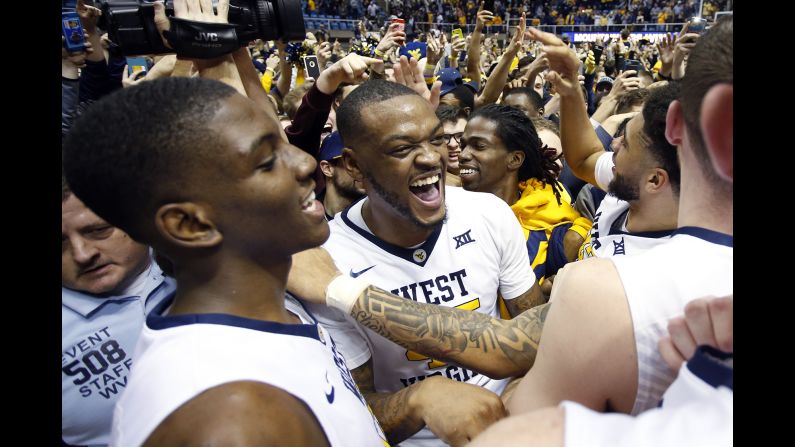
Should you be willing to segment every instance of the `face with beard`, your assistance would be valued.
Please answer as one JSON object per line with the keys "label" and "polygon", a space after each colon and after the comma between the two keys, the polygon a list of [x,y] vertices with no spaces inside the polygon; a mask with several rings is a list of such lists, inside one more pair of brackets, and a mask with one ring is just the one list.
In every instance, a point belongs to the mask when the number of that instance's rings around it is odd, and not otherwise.
{"label": "face with beard", "polygon": [[444,206],[444,216],[441,221],[433,222],[423,222],[416,218],[411,212],[408,207],[402,204],[396,194],[389,191],[383,186],[372,176],[367,172],[363,172],[364,176],[372,187],[374,192],[385,202],[391,206],[395,211],[414,225],[419,228],[428,229],[434,229],[442,225],[446,222],[447,214],[446,203]]}
{"label": "face with beard", "polygon": [[351,158],[349,168],[356,178],[362,179],[369,198],[369,205],[375,214],[392,228],[399,228],[402,222],[418,228],[434,228],[445,217],[444,194],[444,174],[447,162],[447,147],[443,127],[427,100],[417,95],[412,94],[393,98],[369,105],[361,111],[361,132],[358,140],[351,142],[345,153]]}
{"label": "face with beard", "polygon": [[625,129],[625,135],[615,138],[613,146],[614,177],[608,186],[608,192],[620,200],[633,201],[640,199],[640,189],[645,177],[646,169],[655,167],[651,162],[647,149],[648,140],[643,133],[643,114],[638,114],[630,120]]}
{"label": "face with beard", "polygon": [[335,158],[330,163],[333,169],[331,180],[334,185],[337,192],[342,196],[352,201],[355,201],[364,196],[365,192],[361,185],[356,183],[356,182],[347,171],[343,165],[341,158]]}

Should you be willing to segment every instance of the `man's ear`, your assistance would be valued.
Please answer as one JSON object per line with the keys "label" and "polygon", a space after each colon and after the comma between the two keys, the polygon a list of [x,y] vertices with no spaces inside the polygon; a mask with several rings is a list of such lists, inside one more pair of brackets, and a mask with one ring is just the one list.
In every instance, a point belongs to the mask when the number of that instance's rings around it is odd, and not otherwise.
{"label": "man's ear", "polygon": [[674,146],[680,146],[682,143],[685,125],[681,103],[677,100],[673,100],[669,106],[666,117],[666,123],[665,136],[669,143]]}
{"label": "man's ear", "polygon": [[346,170],[353,179],[362,182],[363,180],[363,175],[360,169],[358,161],[356,158],[356,153],[352,149],[348,148],[343,148],[342,156],[343,164]]}
{"label": "man's ear", "polygon": [[321,160],[319,163],[320,169],[321,171],[325,177],[329,178],[333,177],[333,174],[334,168],[329,161],[325,160]]}
{"label": "man's ear", "polygon": [[223,236],[209,217],[206,208],[191,202],[171,203],[162,206],[156,211],[155,222],[158,233],[169,243],[186,248],[206,248],[215,246],[221,243]]}
{"label": "man's ear", "polygon": [[718,84],[709,89],[701,104],[700,125],[704,142],[716,173],[728,181],[733,181],[733,85],[727,84]]}
{"label": "man's ear", "polygon": [[508,154],[507,159],[507,167],[509,171],[516,171],[521,167],[525,160],[525,153],[522,151],[513,151]]}
{"label": "man's ear", "polygon": [[665,185],[670,183],[669,174],[663,169],[659,168],[655,168],[648,174],[646,182],[644,186],[648,192],[659,192]]}

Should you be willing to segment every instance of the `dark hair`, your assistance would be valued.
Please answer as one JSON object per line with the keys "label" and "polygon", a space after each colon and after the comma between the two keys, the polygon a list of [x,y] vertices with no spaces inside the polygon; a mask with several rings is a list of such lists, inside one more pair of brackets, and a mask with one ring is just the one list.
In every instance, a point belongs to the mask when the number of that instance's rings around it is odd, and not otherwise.
{"label": "dark hair", "polygon": [[496,104],[490,104],[475,110],[470,116],[470,120],[476,117],[482,117],[497,123],[496,134],[509,151],[522,151],[525,155],[525,159],[518,172],[518,179],[522,181],[532,178],[539,180],[544,184],[550,184],[557,200],[560,205],[560,186],[555,179],[561,168],[554,162],[557,157],[545,155],[543,145],[531,120],[521,111],[512,107]]}
{"label": "dark hair", "polygon": [[65,202],[72,194],[72,192],[67,183],[65,175],[64,175],[62,171],[62,202]]}
{"label": "dark hair", "polygon": [[665,136],[667,112],[670,104],[680,96],[680,87],[678,83],[673,82],[651,90],[642,111],[644,121],[643,132],[648,141],[649,151],[654,158],[668,174],[674,193],[678,195],[680,183],[680,168],[678,160],[676,147],[670,144]]}
{"label": "dark hair", "polygon": [[503,96],[506,98],[512,95],[522,94],[527,96],[535,110],[540,110],[543,106],[543,100],[541,96],[532,88],[528,86],[524,86],[522,87],[517,87],[510,90]]}
{"label": "dark hair", "polygon": [[556,136],[560,137],[560,133],[559,126],[554,122],[548,119],[541,117],[531,118],[531,122],[532,122],[537,132],[543,130],[547,130],[553,132]]}
{"label": "dark hair", "polygon": [[416,92],[407,86],[384,80],[374,79],[363,83],[346,97],[342,102],[336,113],[336,120],[339,132],[345,145],[350,145],[362,135],[362,127],[361,112],[365,107],[397,97],[414,95],[419,96]]}
{"label": "dark hair", "polygon": [[685,75],[681,81],[681,95],[680,99],[685,123],[689,134],[694,153],[711,184],[724,185],[728,182],[715,173],[703,137],[700,126],[700,111],[703,99],[709,90],[715,85],[723,83],[733,84],[733,15],[727,15],[722,17],[698,39],[689,57]]}
{"label": "dark hair", "polygon": [[621,30],[620,33],[622,39],[626,39],[630,36],[630,32],[629,29],[625,28]]}
{"label": "dark hair", "polygon": [[221,101],[235,94],[235,89],[220,82],[197,78],[176,77],[144,82],[134,87],[117,90],[98,101],[76,120],[64,142],[62,154],[65,177],[74,194],[90,209],[113,226],[118,227],[137,240],[153,225],[150,218],[164,200],[179,200],[188,186],[185,181],[198,163],[203,163],[202,157],[214,148],[218,137],[205,126],[217,113]]}
{"label": "dark hair", "polygon": [[462,84],[455,87],[454,89],[447,93],[447,95],[451,95],[455,97],[461,103],[462,107],[469,107],[470,110],[474,109],[475,103],[475,94],[471,88]]}
{"label": "dark hair", "polygon": [[464,108],[455,107],[455,106],[447,104],[439,104],[435,112],[437,116],[442,123],[449,122],[456,123],[460,119],[468,120],[467,110]]}
{"label": "dark hair", "polygon": [[643,104],[649,96],[649,90],[644,88],[640,88],[623,93],[617,99],[615,114],[619,114],[629,112],[631,111],[632,107]]}

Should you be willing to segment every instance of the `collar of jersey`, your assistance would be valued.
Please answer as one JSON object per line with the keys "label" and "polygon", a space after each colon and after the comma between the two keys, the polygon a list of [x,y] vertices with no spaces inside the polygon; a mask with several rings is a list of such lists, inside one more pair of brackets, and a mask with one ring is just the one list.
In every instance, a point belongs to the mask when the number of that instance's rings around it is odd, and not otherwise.
{"label": "collar of jersey", "polygon": [[617,235],[621,234],[635,236],[633,237],[656,238],[661,238],[671,236],[675,230],[646,231],[644,232],[629,232],[621,230],[622,225],[623,226],[629,211],[628,207],[614,220],[609,231],[609,235]]}
{"label": "collar of jersey", "polygon": [[674,231],[673,235],[682,234],[691,236],[716,244],[722,245],[733,248],[733,237],[734,236],[699,227],[688,226],[686,227],[681,227]]}
{"label": "collar of jersey", "polygon": [[133,301],[143,298],[147,301],[157,292],[174,290],[173,287],[162,288],[173,285],[173,281],[167,279],[158,265],[152,260],[147,273],[147,282],[142,296],[132,295],[123,295],[107,297],[102,297],[62,287],[62,305],[78,313],[84,317],[89,318],[107,304],[114,302]]}
{"label": "collar of jersey", "polygon": [[205,314],[188,314],[168,316],[164,316],[163,312],[172,304],[176,291],[162,301],[147,317],[147,325],[150,329],[159,330],[194,324],[211,324],[231,326],[260,331],[306,337],[319,340],[317,320],[304,308],[314,323],[312,324],[288,324],[269,321],[257,320],[226,314],[209,313]]}
{"label": "collar of jersey", "polygon": [[[441,233],[443,225],[439,225],[433,232],[426,241],[419,246],[414,248],[406,248],[395,245],[382,240],[373,234],[366,230],[361,228],[351,221],[347,214],[354,209],[361,213],[362,206],[357,207],[351,206],[343,211],[340,215],[343,222],[349,227],[363,237],[383,250],[395,256],[403,259],[415,265],[424,266],[430,258],[433,249]],[[419,249],[425,250],[426,256],[422,262],[415,261],[413,255]]]}

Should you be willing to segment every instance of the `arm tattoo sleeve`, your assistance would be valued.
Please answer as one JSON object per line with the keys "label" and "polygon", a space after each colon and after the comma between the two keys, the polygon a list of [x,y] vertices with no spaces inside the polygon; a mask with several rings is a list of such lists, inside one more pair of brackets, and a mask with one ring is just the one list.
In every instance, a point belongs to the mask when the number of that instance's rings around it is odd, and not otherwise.
{"label": "arm tattoo sleeve", "polygon": [[417,384],[408,387],[394,393],[379,393],[375,391],[372,361],[371,359],[351,372],[360,390],[387,437],[390,444],[395,445],[412,436],[425,426],[422,416],[414,413],[408,401],[410,396],[417,389]]}
{"label": "arm tattoo sleeve", "polygon": [[541,335],[542,327],[550,305],[546,304],[532,308],[510,320],[500,320],[481,313],[427,304],[422,304],[396,296],[376,287],[372,286],[367,288],[351,311],[351,315],[362,325],[407,349],[441,360],[456,363],[492,377],[506,377],[526,373],[534,362]]}

